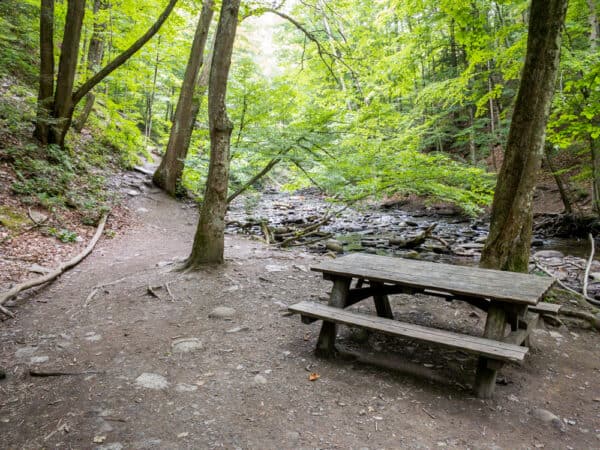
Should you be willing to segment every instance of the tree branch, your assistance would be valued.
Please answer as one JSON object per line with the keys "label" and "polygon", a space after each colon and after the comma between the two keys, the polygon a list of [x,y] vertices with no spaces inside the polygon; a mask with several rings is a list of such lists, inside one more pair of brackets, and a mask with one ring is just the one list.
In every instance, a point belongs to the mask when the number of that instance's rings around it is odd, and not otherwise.
{"label": "tree branch", "polygon": [[73,106],[77,105],[85,95],[104,79],[123,64],[140,49],[157,33],[176,5],[177,0],[170,0],[165,9],[154,24],[150,27],[146,33],[131,45],[128,49],[124,51],[93,76],[74,92],[72,99]]}

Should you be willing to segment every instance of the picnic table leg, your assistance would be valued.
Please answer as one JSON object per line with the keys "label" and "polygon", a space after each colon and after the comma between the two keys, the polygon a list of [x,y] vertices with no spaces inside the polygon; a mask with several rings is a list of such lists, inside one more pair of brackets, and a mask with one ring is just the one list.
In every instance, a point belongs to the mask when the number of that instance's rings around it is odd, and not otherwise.
{"label": "picnic table leg", "polygon": [[[373,297],[377,313],[378,316],[386,318],[393,319],[393,315],[389,301],[388,295],[383,294],[379,295],[377,294],[372,296]],[[381,288],[383,291],[383,284],[381,283],[370,282],[370,285],[375,288]]]}
{"label": "picnic table leg", "polygon": [[[497,371],[498,367],[493,360],[489,360],[488,358],[480,357],[478,363],[475,381],[475,391],[478,397],[483,398],[490,398],[493,394],[495,386]],[[483,336],[488,339],[501,340],[504,336],[506,324],[506,311],[497,303],[492,300],[487,313],[487,318]]]}
{"label": "picnic table leg", "polygon": [[[320,357],[330,358],[335,356],[336,352],[335,346],[335,342],[337,331],[337,325],[331,322],[323,321],[322,327],[320,333],[315,354]],[[333,286],[328,303],[329,306],[337,307],[342,309],[346,306],[350,288],[351,278],[336,277],[332,278]]]}

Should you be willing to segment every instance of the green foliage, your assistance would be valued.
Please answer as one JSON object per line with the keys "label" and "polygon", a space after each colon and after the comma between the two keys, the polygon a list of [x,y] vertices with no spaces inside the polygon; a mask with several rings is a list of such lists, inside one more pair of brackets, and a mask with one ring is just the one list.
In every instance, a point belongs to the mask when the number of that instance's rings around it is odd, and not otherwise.
{"label": "green foliage", "polygon": [[55,237],[59,240],[64,243],[73,243],[77,241],[78,234],[74,232],[67,229],[58,229],[54,227],[49,227],[47,231],[50,235]]}

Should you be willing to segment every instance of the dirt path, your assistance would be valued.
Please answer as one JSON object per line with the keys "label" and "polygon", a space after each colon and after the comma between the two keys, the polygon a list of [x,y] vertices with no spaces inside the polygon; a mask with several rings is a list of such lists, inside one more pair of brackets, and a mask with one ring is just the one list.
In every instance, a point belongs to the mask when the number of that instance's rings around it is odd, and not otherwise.
{"label": "dirt path", "polygon": [[[252,241],[229,235],[226,244],[227,266],[189,274],[172,272],[173,260],[187,256],[196,222],[196,211],[158,193],[131,197],[130,206],[142,223],[119,238],[101,241],[95,252],[77,268],[26,301],[19,301],[18,318],[0,324],[0,366],[6,370],[7,378],[0,381],[0,448],[49,448],[158,449],[209,448],[600,448],[600,351],[597,334],[581,330],[539,330],[534,337],[537,347],[523,367],[505,367],[495,400],[483,401],[473,398],[469,390],[475,361],[467,355],[344,330],[340,342],[348,351],[360,351],[369,358],[402,370],[390,370],[356,361],[323,362],[312,355],[320,324],[302,325],[297,317],[284,317],[287,304],[325,296],[330,285],[307,269],[320,258],[300,251],[278,251]],[[392,304],[398,318],[479,332],[485,318],[467,305],[446,303],[425,297],[392,296]],[[61,372],[60,376],[30,376],[30,368],[40,373]],[[95,285],[117,282],[101,288],[90,298]],[[308,381],[311,371],[320,374],[318,381]]]}

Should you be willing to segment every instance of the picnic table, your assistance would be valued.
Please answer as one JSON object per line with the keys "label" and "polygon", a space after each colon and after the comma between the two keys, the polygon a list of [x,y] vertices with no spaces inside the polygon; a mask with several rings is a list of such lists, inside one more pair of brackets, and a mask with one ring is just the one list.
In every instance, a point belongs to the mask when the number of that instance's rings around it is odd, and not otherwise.
{"label": "picnic table", "polygon": [[[537,304],[556,280],[548,277],[382,256],[356,253],[325,262],[310,268],[334,283],[327,305],[305,301],[288,307],[291,312],[300,314],[304,323],[323,320],[316,350],[317,355],[330,358],[336,354],[335,343],[338,324],[349,325],[473,353],[479,356],[474,386],[475,391],[480,398],[492,397],[498,370],[507,362],[522,362],[528,351],[530,333],[535,326],[539,317]],[[459,300],[467,302],[487,312],[487,317],[482,337],[422,326],[394,320],[388,296],[401,293],[408,294],[421,293],[444,298],[449,301]],[[377,316],[348,311],[346,308],[370,297],[374,300]],[[551,308],[539,308],[546,312]]]}

